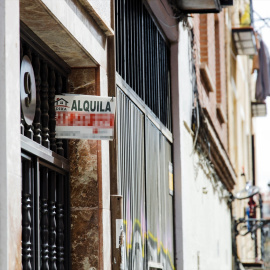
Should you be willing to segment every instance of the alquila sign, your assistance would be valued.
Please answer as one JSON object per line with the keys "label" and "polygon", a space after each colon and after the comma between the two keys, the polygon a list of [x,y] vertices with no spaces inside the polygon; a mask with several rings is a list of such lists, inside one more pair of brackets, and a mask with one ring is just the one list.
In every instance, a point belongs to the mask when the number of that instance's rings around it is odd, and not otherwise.
{"label": "alquila sign", "polygon": [[[71,111],[76,111],[93,112],[111,112],[111,102],[109,101],[105,101],[106,103],[106,108],[104,108],[102,107],[104,102],[100,101],[101,100],[96,101],[90,100],[92,101],[86,100],[83,101],[79,100],[75,100],[75,98],[72,102],[71,109]],[[68,102],[63,98],[59,98],[59,99],[55,101],[57,103],[56,108],[55,106],[56,111],[67,111],[68,106],[63,106],[59,105],[59,103],[62,99],[64,103]]]}
{"label": "alquila sign", "polygon": [[[111,97],[105,97],[85,95],[64,94],[55,96],[56,126],[56,138],[69,139],[85,139],[108,140],[112,140],[114,135],[114,124],[116,103],[116,99]],[[21,104],[25,122],[28,126],[32,126],[34,120],[36,108],[36,88],[34,72],[31,62],[28,56],[24,56],[22,61],[21,68],[20,82]]]}
{"label": "alquila sign", "polygon": [[116,99],[109,97],[92,96],[84,95],[71,95],[67,94],[65,95],[56,95],[55,98],[56,122],[56,137],[61,138],[70,139],[74,138],[79,139],[92,139],[113,140]]}

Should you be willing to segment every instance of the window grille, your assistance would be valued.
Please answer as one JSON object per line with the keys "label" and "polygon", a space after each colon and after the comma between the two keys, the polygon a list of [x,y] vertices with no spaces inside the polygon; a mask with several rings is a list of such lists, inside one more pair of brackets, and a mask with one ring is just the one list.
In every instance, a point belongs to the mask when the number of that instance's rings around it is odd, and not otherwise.
{"label": "window grille", "polygon": [[170,131],[172,130],[171,121],[171,107],[170,84],[170,59],[169,46],[141,0],[116,0],[115,11],[116,25],[115,23],[116,45],[116,70],[126,82],[145,103],[155,114],[160,120]]}

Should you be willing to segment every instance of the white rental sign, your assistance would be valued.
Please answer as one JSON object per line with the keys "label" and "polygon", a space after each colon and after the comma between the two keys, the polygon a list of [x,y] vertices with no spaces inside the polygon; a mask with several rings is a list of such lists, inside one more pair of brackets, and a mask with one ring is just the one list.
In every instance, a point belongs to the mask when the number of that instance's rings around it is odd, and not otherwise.
{"label": "white rental sign", "polygon": [[84,139],[107,140],[112,140],[114,135],[114,125],[116,101],[115,97],[106,97],[82,95],[56,95],[55,98],[56,122],[56,138],[69,139]]}

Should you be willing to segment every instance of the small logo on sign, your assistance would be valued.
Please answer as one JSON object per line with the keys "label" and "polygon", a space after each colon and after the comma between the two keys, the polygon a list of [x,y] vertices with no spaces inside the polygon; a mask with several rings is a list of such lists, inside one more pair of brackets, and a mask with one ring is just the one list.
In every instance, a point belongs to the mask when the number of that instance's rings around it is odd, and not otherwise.
{"label": "small logo on sign", "polygon": [[69,109],[70,107],[66,105],[69,103],[69,102],[63,98],[57,98],[55,102],[55,107],[56,111],[66,111],[68,107]]}

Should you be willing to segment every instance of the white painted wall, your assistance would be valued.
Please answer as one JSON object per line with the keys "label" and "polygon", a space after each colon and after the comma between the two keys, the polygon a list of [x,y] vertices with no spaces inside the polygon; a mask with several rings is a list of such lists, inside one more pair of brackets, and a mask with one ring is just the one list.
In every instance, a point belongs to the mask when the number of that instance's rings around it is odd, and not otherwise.
{"label": "white painted wall", "polygon": [[81,11],[73,1],[69,0],[64,1],[44,0],[40,0],[41,3],[48,11],[64,28],[83,49],[96,63],[106,69],[107,67],[107,58],[106,43],[106,39],[105,35],[99,27],[94,27],[92,20],[87,18]]}
{"label": "white painted wall", "polygon": [[100,16],[107,25],[109,27],[111,27],[111,0],[87,0],[91,6],[95,9],[96,13]]}
{"label": "white painted wall", "polygon": [[0,173],[1,177],[0,182],[0,269],[7,269],[14,270],[21,266],[21,249],[20,245],[21,241],[21,164],[20,141],[20,89],[19,85],[20,63],[20,59],[19,50],[20,46],[19,31],[19,0],[0,0],[0,58],[1,62],[0,69],[0,105],[1,109],[0,118]]}
{"label": "white painted wall", "polygon": [[[231,258],[231,228],[230,211],[225,200],[223,199],[221,194],[214,187],[211,177],[207,168],[197,154],[193,152],[193,138],[189,130],[185,127],[184,122],[190,127],[191,125],[192,101],[192,93],[190,59],[190,39],[187,31],[180,24],[180,36],[178,50],[178,73],[179,95],[173,90],[173,99],[178,98],[173,102],[174,130],[174,156],[175,178],[175,194],[176,250],[176,263],[177,269],[190,270],[231,270],[232,263]],[[180,140],[176,137],[179,132]],[[180,151],[176,148],[180,146]],[[177,101],[180,103],[178,108]]]}

